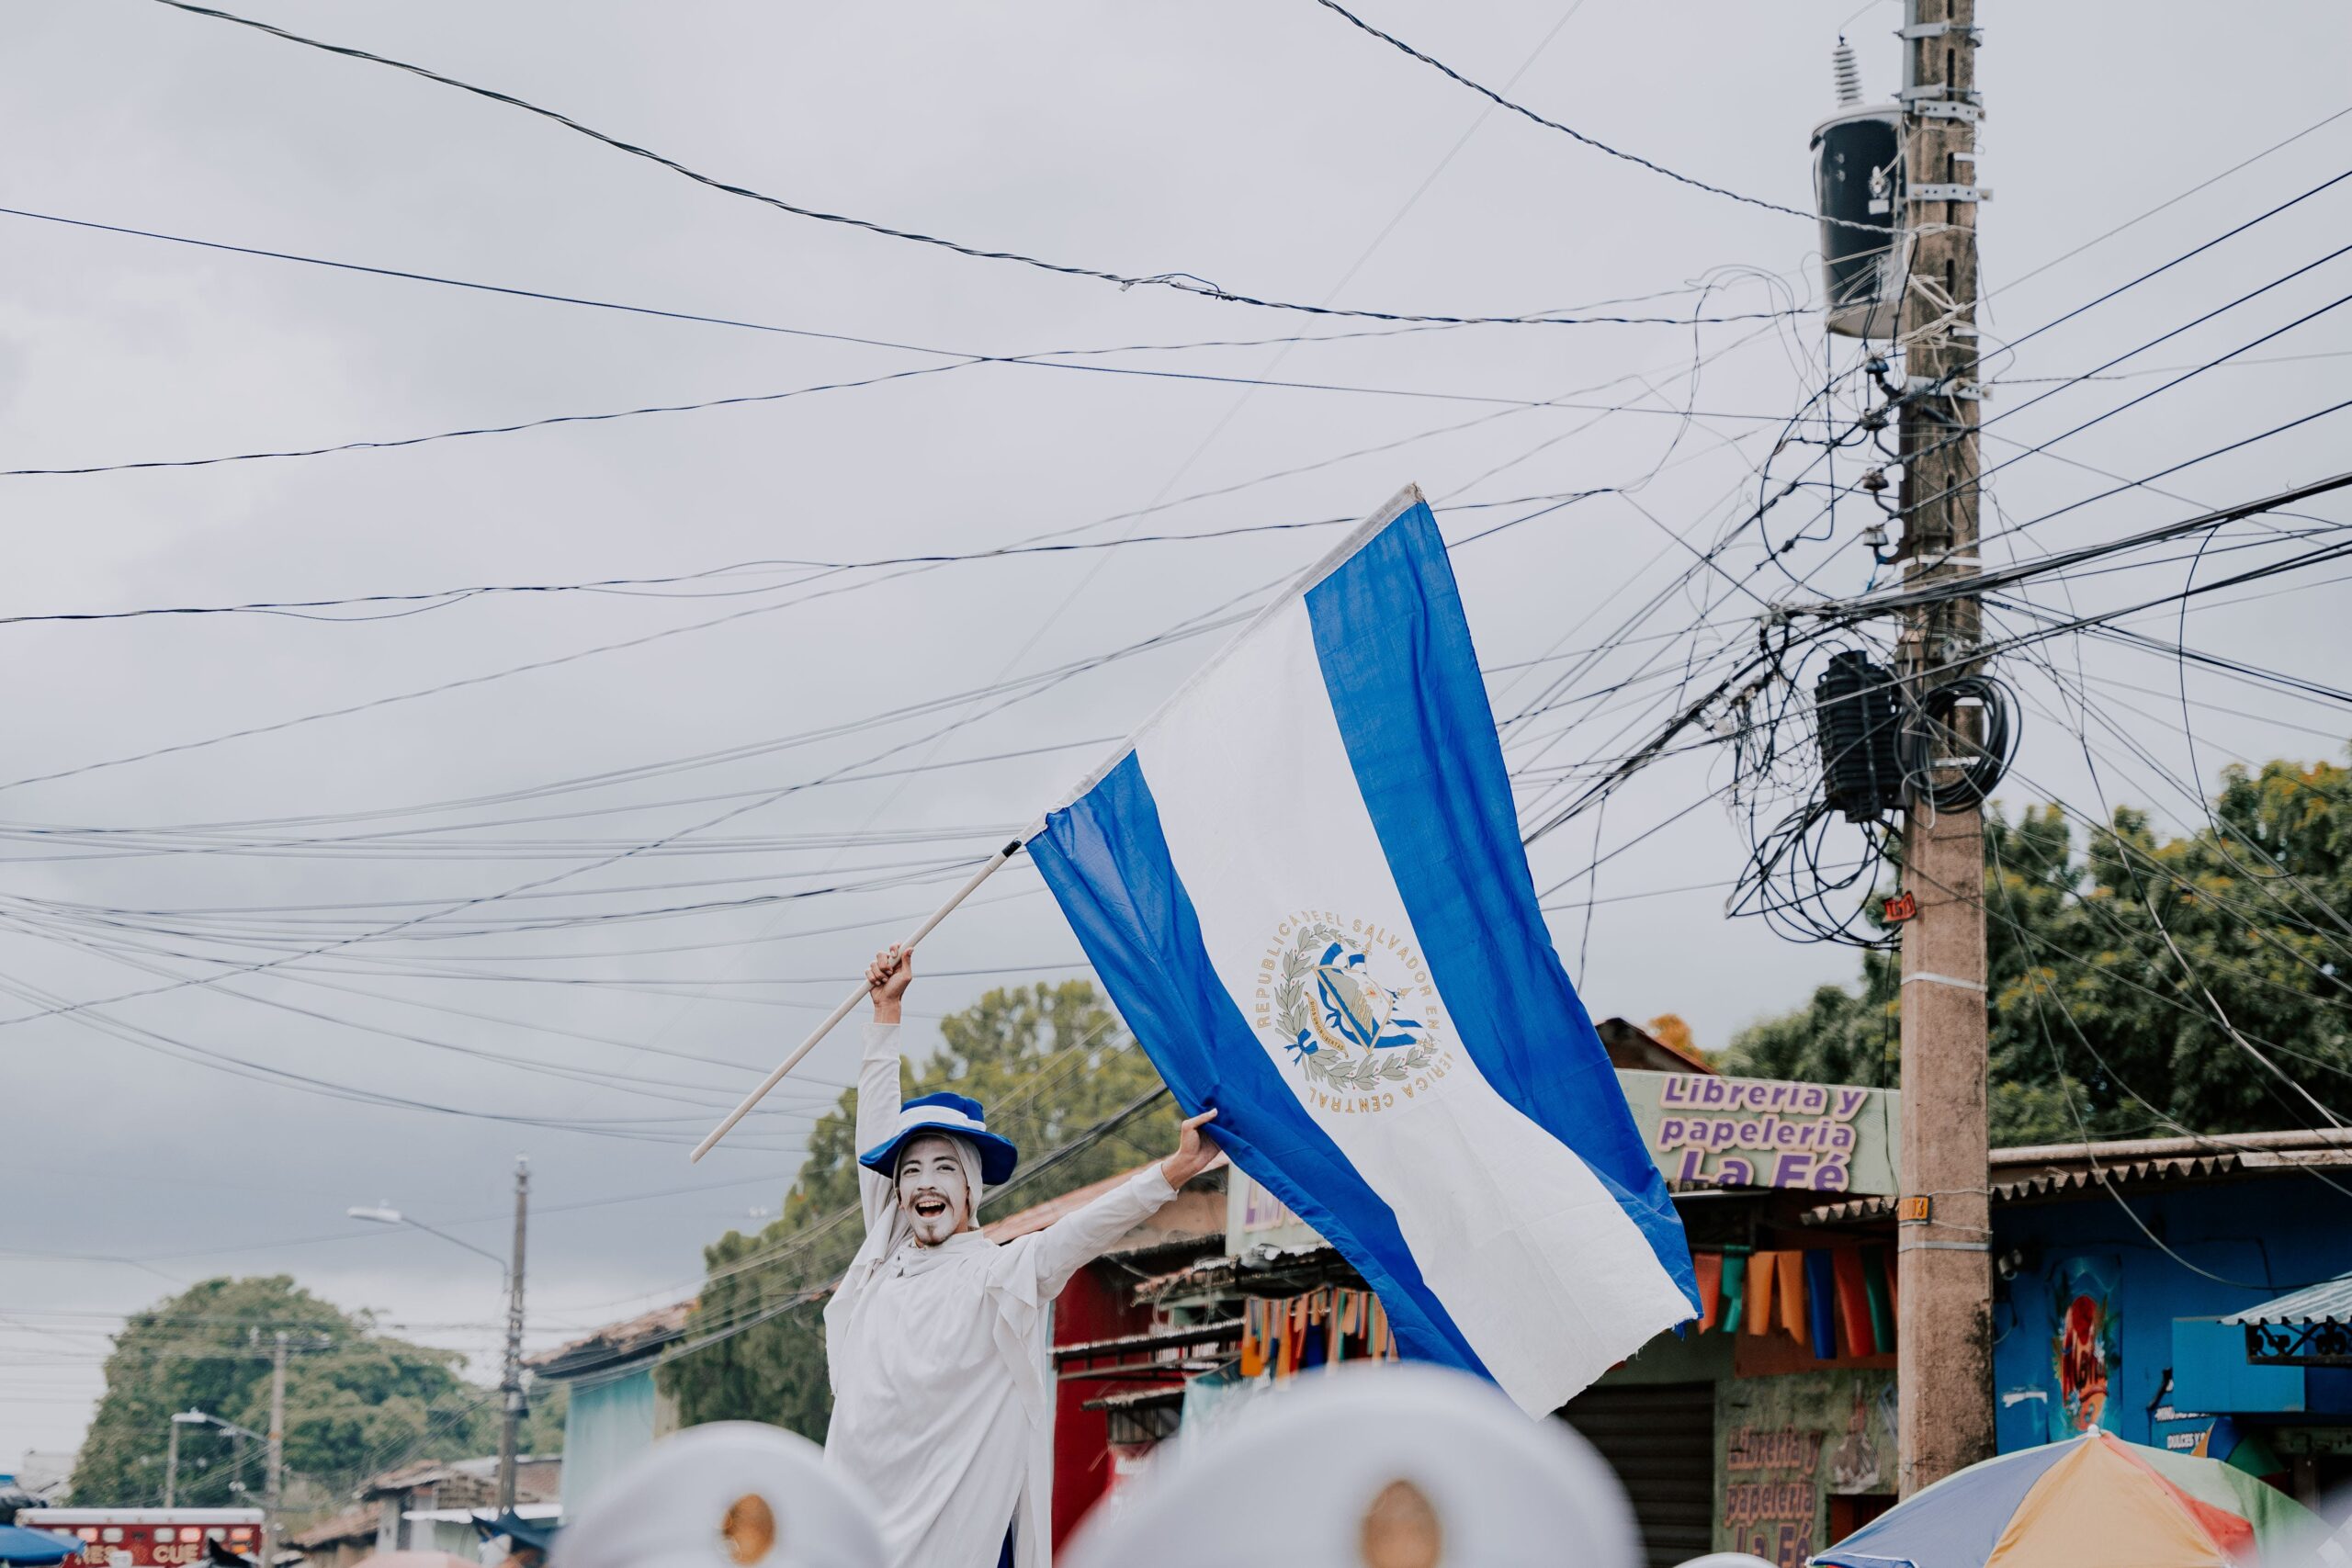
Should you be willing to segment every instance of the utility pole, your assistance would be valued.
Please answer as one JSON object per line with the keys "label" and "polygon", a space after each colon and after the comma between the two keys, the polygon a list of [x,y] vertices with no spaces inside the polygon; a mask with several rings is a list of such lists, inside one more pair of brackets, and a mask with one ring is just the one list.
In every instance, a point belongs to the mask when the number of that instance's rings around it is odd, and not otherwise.
{"label": "utility pole", "polygon": [[278,1329],[274,1337],[270,1416],[266,1442],[267,1466],[262,1568],[274,1568],[280,1541],[282,1500],[284,1415],[288,1333]]}
{"label": "utility pole", "polygon": [[497,1506],[503,1514],[515,1507],[517,1448],[525,1404],[522,1373],[526,1240],[528,1196],[527,1158],[516,1156],[514,1232],[509,1273],[509,1296],[506,1339],[502,1382],[503,1411],[497,1475]]}
{"label": "utility pole", "polygon": [[[1917,914],[1901,928],[1901,1200],[1898,1220],[1898,1481],[1905,1497],[1993,1452],[1984,835],[1980,809],[1938,810],[1920,794],[1928,780],[1913,779],[1905,815],[1904,888],[1917,897]],[[1942,584],[1978,574],[1977,189],[1974,0],[1905,0],[1904,120],[1908,248],[1898,321],[1906,389],[1900,419],[1906,587]],[[1902,639],[1904,673],[1916,704],[1926,688],[1968,672],[1980,633],[1980,602],[1969,594],[1911,611]]]}
{"label": "utility pole", "polygon": [[164,1508],[170,1511],[175,1505],[176,1475],[178,1464],[179,1433],[182,1423],[178,1415],[175,1414],[170,1419],[167,1447],[166,1477],[164,1494]]}

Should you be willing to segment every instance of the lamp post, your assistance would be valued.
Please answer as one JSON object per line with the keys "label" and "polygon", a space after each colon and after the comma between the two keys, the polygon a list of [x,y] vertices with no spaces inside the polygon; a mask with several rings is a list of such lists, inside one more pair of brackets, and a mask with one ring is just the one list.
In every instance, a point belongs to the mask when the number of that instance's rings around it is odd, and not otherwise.
{"label": "lamp post", "polygon": [[166,1476],[164,1495],[164,1507],[167,1510],[175,1508],[176,1498],[176,1474],[178,1463],[179,1427],[199,1418],[189,1413],[175,1413],[171,1416],[167,1444]]}
{"label": "lamp post", "polygon": [[354,1206],[346,1209],[347,1217],[385,1224],[413,1228],[433,1235],[481,1256],[495,1263],[504,1271],[508,1266],[507,1260],[486,1249],[406,1215],[398,1209],[384,1205],[372,1206]]}
{"label": "lamp post", "polygon": [[520,1422],[525,1412],[521,1364],[523,1321],[524,1265],[528,1186],[527,1161],[518,1155],[516,1164],[513,1248],[511,1260],[416,1220],[386,1204],[349,1207],[348,1217],[390,1225],[403,1225],[424,1232],[498,1263],[503,1271],[508,1302],[505,1345],[501,1384],[503,1412],[497,1475],[497,1506],[502,1512],[512,1510],[515,1504],[517,1450]]}
{"label": "lamp post", "polygon": [[258,1438],[262,1436],[226,1420],[191,1406],[188,1410],[171,1414],[164,1506],[168,1509],[175,1506],[180,1430],[182,1427],[211,1426],[235,1439]]}

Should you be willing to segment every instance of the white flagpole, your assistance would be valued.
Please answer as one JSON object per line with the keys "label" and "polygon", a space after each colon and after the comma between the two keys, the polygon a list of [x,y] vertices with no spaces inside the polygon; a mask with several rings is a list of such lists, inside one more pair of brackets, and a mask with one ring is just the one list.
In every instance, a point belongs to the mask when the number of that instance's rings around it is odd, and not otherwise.
{"label": "white flagpole", "polygon": [[[869,987],[863,984],[841,1002],[790,1055],[730,1111],[691,1153],[690,1163],[696,1163],[769,1092],[775,1089],[824,1037],[869,995]],[[1017,838],[994,853],[969,879],[899,945],[903,953],[909,953],[972,893],[1023,846]]]}

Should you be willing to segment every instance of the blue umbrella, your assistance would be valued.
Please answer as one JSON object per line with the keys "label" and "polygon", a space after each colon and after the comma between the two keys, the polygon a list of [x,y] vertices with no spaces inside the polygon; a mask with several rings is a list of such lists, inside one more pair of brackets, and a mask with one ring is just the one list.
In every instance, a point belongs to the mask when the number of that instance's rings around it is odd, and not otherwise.
{"label": "blue umbrella", "polygon": [[74,1537],[12,1525],[0,1525],[0,1564],[50,1565],[59,1563],[80,1553],[83,1543]]}

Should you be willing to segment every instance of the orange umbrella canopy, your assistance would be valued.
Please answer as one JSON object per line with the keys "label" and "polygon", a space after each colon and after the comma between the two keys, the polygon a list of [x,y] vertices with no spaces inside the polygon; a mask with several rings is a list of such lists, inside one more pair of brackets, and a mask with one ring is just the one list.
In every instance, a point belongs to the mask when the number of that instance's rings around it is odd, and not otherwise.
{"label": "orange umbrella canopy", "polygon": [[2284,1494],[2225,1464],[2125,1442],[2096,1428],[2076,1438],[2004,1455],[1968,1468],[1927,1489],[1812,1560],[1826,1568],[2233,1568],[2319,1519]]}

